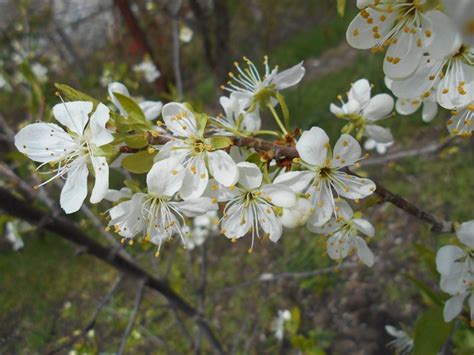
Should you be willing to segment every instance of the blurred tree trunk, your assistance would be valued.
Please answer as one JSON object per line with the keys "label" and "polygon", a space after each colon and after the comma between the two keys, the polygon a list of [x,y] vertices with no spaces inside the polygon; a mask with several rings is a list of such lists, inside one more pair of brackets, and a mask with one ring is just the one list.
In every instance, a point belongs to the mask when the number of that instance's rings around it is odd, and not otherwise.
{"label": "blurred tree trunk", "polygon": [[158,91],[163,92],[168,92],[167,80],[163,71],[157,60],[152,47],[149,42],[145,32],[140,26],[138,20],[133,13],[130,7],[128,0],[114,0],[114,3],[120,12],[129,31],[135,42],[139,47],[143,54],[148,54],[150,58],[156,67],[161,73],[161,76],[155,80],[155,85]]}
{"label": "blurred tree trunk", "polygon": [[229,44],[230,32],[230,18],[228,8],[227,0],[215,0],[212,14],[209,9],[205,9],[198,0],[189,0],[197,25],[199,31],[202,37],[206,62],[211,70],[215,73],[219,83],[225,82],[227,77],[227,73],[230,68],[230,48]]}

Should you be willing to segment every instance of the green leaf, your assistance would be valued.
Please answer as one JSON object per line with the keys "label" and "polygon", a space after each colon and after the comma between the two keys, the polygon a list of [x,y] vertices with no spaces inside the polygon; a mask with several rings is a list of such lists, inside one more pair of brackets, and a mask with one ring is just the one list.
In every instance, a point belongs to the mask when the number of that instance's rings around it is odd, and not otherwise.
{"label": "green leaf", "polygon": [[64,84],[60,84],[56,83],[55,86],[60,92],[64,97],[66,99],[70,101],[88,101],[93,102],[94,106],[96,106],[99,102],[99,101],[86,94],[79,91],[69,86]]}
{"label": "green leaf", "polygon": [[276,94],[276,97],[280,105],[284,120],[285,128],[289,129],[290,127],[290,119],[289,110],[285,100],[283,96],[278,91]]}
{"label": "green leaf", "polygon": [[124,182],[125,186],[129,188],[131,190],[132,194],[140,192],[142,192],[142,191],[138,182],[134,180],[125,180]]}
{"label": "green leaf", "polygon": [[299,308],[295,306],[291,310],[291,319],[287,322],[285,327],[289,334],[292,335],[296,335],[300,326],[301,320],[301,312]]}
{"label": "green leaf", "polygon": [[148,125],[146,124],[150,122],[148,122],[142,110],[135,101],[135,100],[130,97],[121,94],[117,92],[113,92],[114,95],[120,103],[128,115],[127,119],[135,123]]}
{"label": "green leaf", "polygon": [[147,135],[146,136],[143,132],[135,134],[126,136],[124,139],[125,144],[129,147],[132,148],[139,149],[148,146],[149,142]]}
{"label": "green leaf", "polygon": [[228,137],[213,137],[209,139],[209,142],[213,148],[213,149],[217,150],[219,149],[223,149],[228,147],[232,144],[232,140]]}
{"label": "green leaf", "polygon": [[203,136],[208,120],[208,116],[205,114],[195,114],[196,124],[197,124],[197,128],[199,135]]}
{"label": "green leaf", "polygon": [[140,151],[131,155],[130,155],[123,159],[122,163],[122,167],[131,172],[137,174],[141,174],[148,173],[154,163],[153,159],[156,154],[151,154],[146,150],[144,151]]}
{"label": "green leaf", "polygon": [[443,317],[443,308],[439,306],[431,308],[422,314],[416,321],[414,335],[414,345],[413,354],[418,355],[437,354],[449,335],[453,327],[453,323],[445,323]]}
{"label": "green leaf", "polygon": [[340,16],[343,17],[345,13],[346,1],[347,0],[337,0],[337,11]]}

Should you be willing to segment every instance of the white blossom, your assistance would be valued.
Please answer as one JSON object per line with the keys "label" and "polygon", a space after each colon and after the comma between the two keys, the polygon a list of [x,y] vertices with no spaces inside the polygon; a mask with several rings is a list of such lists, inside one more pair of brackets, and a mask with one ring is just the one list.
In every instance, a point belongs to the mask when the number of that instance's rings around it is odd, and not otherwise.
{"label": "white blossom", "polygon": [[471,136],[474,129],[473,121],[474,117],[474,101],[472,103],[463,108],[458,110],[452,111],[453,116],[448,120],[447,124],[449,132],[456,135],[465,136]]}
{"label": "white blossom", "polygon": [[425,4],[425,0],[375,0],[371,1],[361,1],[357,4],[363,8],[350,24],[346,34],[347,41],[355,48],[381,50],[387,48],[383,68],[385,74],[392,79],[406,78],[415,72],[422,60],[424,53],[429,52],[433,57],[442,58],[449,52],[449,47],[452,43],[457,33],[450,18],[443,13]]}
{"label": "white blossom", "polygon": [[246,68],[240,67],[239,63],[234,63],[238,74],[229,73],[230,79],[226,86],[222,86],[222,89],[229,91],[231,93],[236,93],[238,97],[245,100],[247,107],[252,106],[250,111],[258,110],[261,104],[265,105],[270,102],[274,103],[274,97],[275,93],[295,85],[301,81],[305,73],[305,69],[302,62],[279,73],[277,66],[271,70],[268,63],[268,59],[265,55],[264,64],[265,72],[261,75],[254,63],[245,57],[244,60],[247,64]]}
{"label": "white blossom", "polygon": [[192,227],[189,229],[189,233],[187,235],[187,249],[191,250],[198,246],[202,245],[211,234],[218,231],[219,220],[216,211],[210,211],[205,214],[198,216],[193,219]]}
{"label": "white blossom", "polygon": [[463,107],[474,101],[474,48],[463,45],[458,38],[448,47],[452,48],[449,55],[440,59],[437,59],[431,56],[424,56],[422,62],[414,73],[409,77],[399,80],[393,80],[391,87],[392,91],[398,98],[405,99],[423,98],[428,99],[431,95],[435,95],[435,99],[439,105],[447,109],[453,109]]}
{"label": "white blossom", "polygon": [[367,150],[376,150],[378,154],[382,155],[386,153],[389,147],[393,146],[393,142],[385,143],[379,143],[372,139],[367,139],[364,144],[364,148]]}
{"label": "white blossom", "polygon": [[291,312],[288,310],[278,310],[278,314],[276,318],[272,321],[271,327],[274,333],[274,335],[279,341],[283,341],[284,335],[285,323],[291,320]]}
{"label": "white blossom", "polygon": [[350,206],[346,201],[340,199],[335,202],[335,208],[337,212],[337,217],[333,216],[330,220],[320,227],[308,223],[308,228],[311,232],[327,236],[329,236],[327,243],[327,251],[330,258],[339,262],[353,252],[355,252],[360,260],[369,267],[374,264],[374,255],[368,247],[366,241],[358,235],[361,233],[369,237],[373,237],[375,233],[374,228],[371,223],[364,219],[359,218],[355,216]]}
{"label": "white blossom", "polygon": [[339,196],[355,200],[369,196],[375,191],[375,185],[371,180],[348,174],[344,169],[353,165],[361,159],[361,148],[358,142],[351,136],[344,134],[338,140],[331,155],[328,135],[320,127],[314,127],[310,130],[303,132],[295,147],[299,154],[301,167],[306,170],[287,172],[277,177],[274,183],[281,183],[291,188],[298,193],[307,193],[313,207],[312,213],[306,224],[314,226],[321,226],[329,220],[333,214],[337,214],[334,193]]}
{"label": "white blossom", "polygon": [[281,215],[278,215],[278,217],[283,226],[287,228],[294,228],[299,227],[304,225],[313,212],[313,207],[310,200],[304,197],[297,197],[296,203],[293,207],[289,208],[283,208]]}
{"label": "white blossom", "polygon": [[6,239],[10,242],[14,251],[18,251],[24,247],[24,243],[22,238],[20,234],[19,227],[20,222],[18,221],[8,221],[5,225],[5,235]]}
{"label": "white blossom", "polygon": [[231,93],[229,97],[224,96],[220,97],[220,103],[226,116],[213,118],[214,120],[225,128],[235,131],[253,132],[259,130],[261,126],[261,118],[257,111],[249,112],[246,110],[247,100],[241,97],[235,93]]}
{"label": "white blossom", "polygon": [[188,43],[192,40],[194,33],[192,29],[185,25],[181,25],[179,31],[179,37],[180,41],[184,43]]}
{"label": "white blossom", "polygon": [[38,168],[45,166],[51,166],[53,176],[39,186],[43,185],[58,177],[66,178],[66,182],[61,192],[60,199],[60,204],[66,213],[76,212],[81,206],[87,195],[87,178],[89,173],[88,164],[93,166],[95,178],[95,184],[90,199],[90,203],[99,203],[107,193],[109,180],[109,169],[106,158],[102,154],[99,148],[113,141],[113,136],[105,126],[109,118],[109,110],[104,104],[99,104],[89,120],[89,116],[93,108],[92,102],[82,101],[74,101],[54,105],[53,114],[57,121],[67,127],[68,131],[53,123],[36,123],[25,126],[15,137],[15,144],[18,150],[34,161],[42,163]]}
{"label": "white blossom", "polygon": [[283,185],[278,184],[266,183],[263,180],[263,175],[259,168],[255,164],[247,162],[238,163],[239,171],[239,178],[236,184],[228,187],[211,182],[210,187],[206,193],[213,197],[217,202],[226,202],[221,223],[221,233],[234,241],[245,236],[248,232],[252,232],[252,242],[249,251],[252,251],[255,239],[266,236],[273,242],[277,242],[280,238],[282,234],[282,226],[274,211],[278,207],[289,208],[295,205],[296,201],[294,192],[289,188]]}
{"label": "white blossom", "polygon": [[158,70],[153,62],[149,60],[144,60],[144,61],[138,64],[133,66],[133,71],[136,73],[142,74],[144,77],[146,82],[151,83],[158,79],[161,75],[160,71]]}
{"label": "white blossom", "polygon": [[374,123],[389,117],[390,117],[394,106],[394,100],[389,94],[379,94],[371,97],[371,86],[367,79],[360,79],[354,83],[348,93],[348,100],[346,104],[339,95],[342,105],[340,108],[331,102],[330,110],[336,117],[348,120],[360,131],[359,136],[363,133],[370,138],[380,143],[388,143],[393,141],[393,136],[389,130]]}
{"label": "white blossom", "polygon": [[177,198],[176,194],[183,184],[184,175],[180,173],[184,169],[177,161],[165,160],[154,164],[147,176],[147,193],[137,192],[128,200],[120,203],[109,211],[110,219],[109,226],[113,226],[116,232],[125,238],[131,240],[140,234],[150,241],[158,246],[157,257],[163,242],[169,239],[174,235],[179,235],[184,245],[186,245],[186,238],[183,233],[183,227],[185,223],[185,217],[195,217],[213,210],[217,210],[217,206],[209,197],[200,197],[181,201]]}
{"label": "white blossom", "polygon": [[453,296],[445,303],[444,310],[444,318],[446,322],[453,320],[462,310],[464,301],[468,298],[468,303],[470,310],[471,323],[474,324],[474,220],[468,222],[462,223],[456,232],[458,238],[463,247],[452,245],[448,245],[439,249],[436,258],[437,271],[441,274],[440,283],[440,288],[445,292]]}
{"label": "white blossom", "polygon": [[400,329],[394,328],[396,327],[390,325],[386,325],[385,328],[386,332],[396,339],[389,342],[387,346],[395,350],[397,354],[404,355],[409,355],[412,351],[414,346],[414,342],[412,338],[404,331]]}
{"label": "white blossom", "polygon": [[162,147],[157,156],[157,160],[168,159],[175,161],[184,166],[184,182],[180,190],[180,194],[184,199],[201,196],[208,184],[209,178],[209,173],[221,184],[225,186],[230,186],[236,183],[239,172],[236,164],[229,155],[229,154],[222,150],[215,150],[208,139],[204,138],[202,129],[198,127],[198,122],[195,117],[195,115],[182,104],[176,103],[168,103],[163,108],[163,118],[167,128],[173,133],[174,137]]}
{"label": "white blossom", "polygon": [[36,62],[31,65],[31,69],[36,78],[40,83],[44,83],[47,82],[48,78],[47,73],[48,75],[48,68],[39,63]]}

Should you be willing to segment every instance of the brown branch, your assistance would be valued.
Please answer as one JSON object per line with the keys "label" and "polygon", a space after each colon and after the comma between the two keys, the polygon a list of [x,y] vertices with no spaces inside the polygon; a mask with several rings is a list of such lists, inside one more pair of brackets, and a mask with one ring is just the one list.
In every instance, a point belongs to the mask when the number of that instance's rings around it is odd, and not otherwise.
{"label": "brown branch", "polygon": [[177,307],[181,311],[188,316],[194,319],[205,335],[216,353],[224,353],[222,346],[210,327],[206,319],[193,307],[164,282],[154,277],[140,266],[134,262],[125,258],[119,254],[111,252],[108,248],[103,246],[88,236],[73,222],[69,219],[61,216],[52,216],[32,206],[28,203],[15,196],[7,189],[0,187],[0,209],[4,210],[9,215],[26,220],[30,223],[36,225],[41,224],[42,228],[60,237],[80,246],[85,248],[85,252],[99,259],[117,269],[137,279],[144,280],[146,285],[150,288],[155,290],[161,294]]}
{"label": "brown branch", "polygon": [[[377,187],[374,193],[381,197],[383,202],[388,202],[412,215],[426,223],[432,225],[432,231],[438,233],[449,233],[454,232],[454,227],[452,222],[440,219],[416,206],[411,202],[397,194],[393,193],[372,178]],[[300,157],[295,147],[281,145],[261,139],[252,137],[232,137],[232,141],[235,146],[253,148],[258,151],[267,153],[276,159],[292,159]],[[151,139],[151,143],[160,145],[165,143],[173,138],[166,136],[159,136]],[[347,170],[348,173],[355,175],[352,171]]]}
{"label": "brown branch", "polygon": [[120,12],[129,31],[133,39],[143,53],[149,55],[152,61],[161,74],[155,81],[155,85],[158,91],[163,92],[168,92],[167,80],[163,71],[157,60],[152,47],[149,42],[145,31],[141,28],[138,20],[133,13],[130,7],[128,0],[114,0],[114,3]]}
{"label": "brown branch", "polygon": [[203,40],[204,53],[207,63],[211,69],[214,69],[216,64],[212,49],[212,43],[210,37],[209,20],[209,16],[203,10],[198,0],[190,0],[190,5],[197,23],[198,29],[202,36]]}

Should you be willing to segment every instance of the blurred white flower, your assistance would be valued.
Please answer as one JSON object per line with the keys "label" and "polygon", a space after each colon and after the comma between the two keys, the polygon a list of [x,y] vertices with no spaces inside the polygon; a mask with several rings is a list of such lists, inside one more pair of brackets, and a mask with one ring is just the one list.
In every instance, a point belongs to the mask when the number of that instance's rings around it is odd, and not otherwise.
{"label": "blurred white flower", "polygon": [[48,75],[48,68],[39,63],[34,63],[31,65],[31,69],[34,74],[39,82],[42,83],[43,83],[47,82],[48,78],[47,73]]}
{"label": "blurred white flower", "polygon": [[395,328],[395,327],[390,325],[386,325],[385,328],[388,334],[389,334],[396,339],[389,342],[387,346],[395,350],[397,354],[402,355],[407,355],[411,353],[413,349],[414,344],[413,339],[410,338],[406,332],[400,329]]}
{"label": "blurred white flower", "polygon": [[437,271],[441,274],[440,283],[440,288],[445,292],[453,296],[445,303],[444,310],[444,318],[447,323],[452,320],[462,312],[464,302],[468,297],[468,303],[470,310],[471,324],[474,325],[474,220],[468,222],[462,223],[456,232],[458,238],[463,248],[453,245],[448,245],[439,249],[436,258]]}
{"label": "blurred white flower", "polygon": [[388,143],[393,141],[393,137],[389,129],[383,127],[376,124],[377,121],[390,117],[394,107],[394,100],[390,95],[383,93],[371,97],[371,86],[368,80],[361,79],[352,84],[351,88],[348,93],[348,101],[344,102],[341,95],[338,97],[342,104],[341,108],[333,103],[330,104],[330,110],[336,117],[348,120],[347,131],[343,130],[344,133],[349,133],[355,128],[358,132],[357,139],[361,139],[363,134],[375,140],[380,143]]}
{"label": "blurred white flower", "polygon": [[313,212],[313,207],[310,201],[306,198],[298,197],[296,201],[296,205],[291,208],[283,208],[282,214],[279,215],[279,219],[284,227],[289,228],[294,228],[299,227],[304,225]]}
{"label": "blurred white flower", "polygon": [[218,231],[219,220],[217,216],[217,211],[210,211],[205,214],[194,218],[192,227],[187,235],[186,241],[186,245],[187,249],[191,250],[203,244],[210,235]]}
{"label": "blurred white flower", "polygon": [[375,149],[377,152],[377,153],[382,155],[386,153],[388,148],[393,145],[393,142],[385,143],[379,143],[374,140],[370,138],[366,140],[364,144],[364,148],[367,150],[371,150]]}
{"label": "blurred white flower", "polygon": [[280,341],[282,341],[284,337],[284,329],[285,323],[291,320],[291,314],[289,310],[278,310],[278,314],[276,318],[272,321],[271,327],[274,333],[274,336]]}
{"label": "blurred white flower", "polygon": [[133,71],[140,74],[144,76],[146,82],[151,83],[158,79],[161,75],[160,71],[156,68],[155,64],[149,60],[144,60],[144,61],[138,64],[133,66]]}
{"label": "blurred white flower", "polygon": [[464,42],[470,44],[468,45],[474,46],[474,8],[472,0],[443,0],[444,5],[447,13],[454,21],[453,21],[458,30],[461,34]]}
{"label": "blurred white flower", "polygon": [[193,33],[192,29],[185,25],[183,25],[180,27],[179,34],[179,39],[184,43],[188,43],[192,40],[193,36],[194,33]]}
{"label": "blurred white flower", "polygon": [[12,248],[14,251],[18,251],[24,247],[24,243],[19,231],[19,222],[17,221],[9,221],[6,223],[5,230],[5,236],[8,241],[12,244]]}

